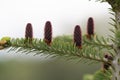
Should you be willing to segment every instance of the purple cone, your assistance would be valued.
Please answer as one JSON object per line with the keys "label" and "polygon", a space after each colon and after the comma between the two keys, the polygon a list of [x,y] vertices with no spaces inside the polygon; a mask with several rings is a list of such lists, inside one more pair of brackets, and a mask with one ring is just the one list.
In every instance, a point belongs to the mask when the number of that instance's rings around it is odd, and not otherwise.
{"label": "purple cone", "polygon": [[94,21],[92,17],[91,16],[88,20],[87,25],[87,34],[90,39],[92,34],[93,36],[94,34]]}
{"label": "purple cone", "polygon": [[[110,63],[103,63],[103,69],[108,70],[111,65]],[[113,57],[107,54],[105,54],[104,59],[105,57],[108,61],[112,61],[113,59]]]}
{"label": "purple cone", "polygon": [[26,26],[25,36],[26,40],[30,39],[31,41],[33,37],[33,31],[31,22],[30,24],[29,22]]}
{"label": "purple cone", "polygon": [[50,21],[48,21],[45,23],[44,34],[44,38],[45,44],[46,42],[49,46],[51,44],[52,40],[52,26]]}
{"label": "purple cone", "polygon": [[74,43],[78,48],[82,48],[82,36],[81,29],[79,25],[76,25],[75,29],[74,30]]}

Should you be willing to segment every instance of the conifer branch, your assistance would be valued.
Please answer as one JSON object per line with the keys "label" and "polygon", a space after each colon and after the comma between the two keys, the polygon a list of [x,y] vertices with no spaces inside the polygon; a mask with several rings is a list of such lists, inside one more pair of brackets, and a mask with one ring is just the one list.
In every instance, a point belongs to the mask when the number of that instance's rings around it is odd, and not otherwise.
{"label": "conifer branch", "polygon": [[83,44],[92,45],[93,46],[107,48],[114,49],[113,46],[113,44],[110,44],[109,40],[104,39],[103,37],[99,38],[97,37],[99,36],[94,37],[93,35],[91,40],[88,40],[84,35],[83,40]]}
{"label": "conifer branch", "polygon": [[55,56],[68,56],[73,57],[84,58],[100,62],[104,62],[106,63],[108,62],[104,59],[104,55],[100,53],[96,53],[96,49],[94,48],[88,47],[83,45],[83,48],[81,49],[78,48],[74,45],[68,42],[64,42],[59,40],[58,42],[58,40],[56,41],[54,40],[51,46],[48,46],[44,41],[36,39],[33,39],[33,40],[32,44],[28,44],[28,43],[26,44],[24,43],[25,39],[21,38],[23,39],[12,39],[11,42],[11,46],[10,44],[9,48],[10,46],[9,51],[13,51],[20,52],[28,54],[29,53],[35,53],[35,55],[42,54],[40,53],[49,54]]}

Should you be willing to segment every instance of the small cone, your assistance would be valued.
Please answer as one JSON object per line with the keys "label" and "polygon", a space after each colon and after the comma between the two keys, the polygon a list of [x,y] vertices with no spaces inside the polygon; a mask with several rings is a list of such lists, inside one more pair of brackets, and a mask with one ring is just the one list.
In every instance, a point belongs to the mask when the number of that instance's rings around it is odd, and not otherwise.
{"label": "small cone", "polygon": [[[103,70],[108,70],[111,65],[110,63],[103,63]],[[107,54],[105,54],[104,59],[105,57],[108,61],[112,61],[113,59],[113,57]]]}
{"label": "small cone", "polygon": [[87,25],[87,38],[91,39],[92,36],[94,36],[94,21],[92,17],[91,16],[88,20]]}
{"label": "small cone", "polygon": [[78,48],[82,48],[82,36],[81,29],[79,25],[76,25],[75,29],[74,30],[74,43]]}
{"label": "small cone", "polygon": [[31,42],[33,38],[33,31],[32,24],[30,23],[28,23],[26,27],[25,36],[26,40],[28,40],[31,44]]}
{"label": "small cone", "polygon": [[52,26],[50,21],[48,21],[45,23],[44,34],[44,40],[46,44],[47,42],[47,45],[50,45],[52,41]]}
{"label": "small cone", "polygon": [[[104,63],[102,64],[103,68],[103,72],[105,72],[105,70],[108,70],[110,65],[108,63]],[[108,60],[108,56],[110,55],[106,54],[105,53],[104,58]]]}

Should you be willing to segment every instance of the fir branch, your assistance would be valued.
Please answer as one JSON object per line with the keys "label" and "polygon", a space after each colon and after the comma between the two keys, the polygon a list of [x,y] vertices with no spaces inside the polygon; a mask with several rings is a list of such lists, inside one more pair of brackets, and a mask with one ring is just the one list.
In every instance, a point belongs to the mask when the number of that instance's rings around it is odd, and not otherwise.
{"label": "fir branch", "polygon": [[32,44],[28,44],[28,43],[26,44],[24,43],[25,39],[21,38],[23,39],[12,39],[11,41],[11,45],[8,47],[10,47],[9,51],[13,51],[20,52],[28,54],[29,53],[35,53],[37,55],[42,53],[51,55],[56,56],[68,56],[82,58],[91,59],[88,61],[95,60],[93,61],[103,62],[107,63],[107,62],[104,58],[104,54],[103,54],[99,51],[97,51],[98,49],[94,47],[94,48],[90,46],[83,45],[83,48],[81,49],[77,48],[76,46],[69,42],[64,42],[60,40],[53,40],[53,42],[51,46],[48,46],[44,41],[36,39],[33,39],[33,40]]}
{"label": "fir branch", "polygon": [[83,44],[90,45],[88,46],[92,45],[93,46],[106,48],[109,49],[107,48],[113,49],[113,44],[110,44],[110,41],[105,39],[104,37],[98,38],[98,36],[94,36],[96,37],[92,36],[92,38],[93,39],[89,40],[85,37],[87,36],[83,36]]}

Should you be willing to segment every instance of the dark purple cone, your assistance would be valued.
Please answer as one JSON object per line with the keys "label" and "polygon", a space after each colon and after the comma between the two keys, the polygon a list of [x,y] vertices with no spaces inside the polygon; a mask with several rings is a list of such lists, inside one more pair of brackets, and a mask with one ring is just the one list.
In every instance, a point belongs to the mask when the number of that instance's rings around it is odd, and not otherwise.
{"label": "dark purple cone", "polygon": [[[110,63],[103,63],[103,69],[108,70],[111,65]],[[112,61],[113,59],[113,57],[107,54],[106,53],[104,57],[109,61]]]}
{"label": "dark purple cone", "polygon": [[75,45],[79,48],[82,48],[82,36],[81,29],[79,25],[76,25],[75,29],[74,30],[74,41]]}
{"label": "dark purple cone", "polygon": [[48,21],[45,23],[44,34],[44,38],[45,44],[46,42],[49,46],[51,44],[52,40],[52,26],[50,21]]}
{"label": "dark purple cone", "polygon": [[108,70],[111,65],[112,64],[107,63],[103,63],[103,69]]}
{"label": "dark purple cone", "polygon": [[26,42],[31,44],[33,39],[33,33],[32,24],[30,23],[28,23],[26,27],[25,34],[25,44]]}
{"label": "dark purple cone", "polygon": [[25,36],[26,40],[30,39],[28,40],[31,41],[33,37],[33,33],[32,24],[30,23],[28,23],[26,27]]}
{"label": "dark purple cone", "polygon": [[94,21],[92,17],[91,16],[88,20],[87,25],[87,37],[90,38],[91,38],[91,35],[94,35]]}

